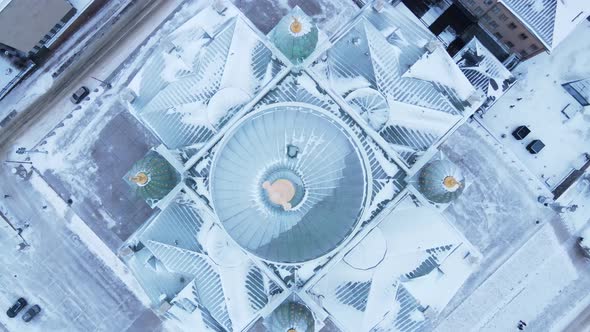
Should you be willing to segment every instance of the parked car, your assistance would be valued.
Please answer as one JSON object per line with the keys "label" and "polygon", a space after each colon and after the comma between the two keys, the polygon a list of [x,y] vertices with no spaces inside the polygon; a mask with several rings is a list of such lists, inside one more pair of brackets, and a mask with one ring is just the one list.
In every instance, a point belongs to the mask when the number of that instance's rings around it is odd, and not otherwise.
{"label": "parked car", "polygon": [[38,315],[41,310],[40,306],[38,305],[33,305],[32,307],[28,309],[22,317],[23,321],[27,322],[31,321],[34,317]]}
{"label": "parked car", "polygon": [[583,255],[589,258],[590,258],[590,238],[586,238],[581,236],[578,239],[578,245],[581,250]]}
{"label": "parked car", "polygon": [[588,258],[590,258],[590,224],[589,226],[585,226],[580,232],[578,235],[578,239],[577,244],[580,249],[581,249],[581,253]]}
{"label": "parked car", "polygon": [[89,95],[90,91],[87,87],[83,86],[82,86],[72,94],[71,99],[71,100],[74,104],[78,104],[79,103],[85,98]]}
{"label": "parked car", "polygon": [[23,309],[28,305],[27,301],[23,298],[21,297],[8,309],[6,313],[8,317],[13,318]]}

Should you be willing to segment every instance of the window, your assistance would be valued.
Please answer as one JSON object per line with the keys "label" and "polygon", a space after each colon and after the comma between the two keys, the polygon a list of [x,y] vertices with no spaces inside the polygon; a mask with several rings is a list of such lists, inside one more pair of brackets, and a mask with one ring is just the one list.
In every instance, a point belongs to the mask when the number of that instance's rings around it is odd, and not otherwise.
{"label": "window", "polygon": [[495,14],[497,14],[501,13],[501,10],[499,6],[495,6],[491,8],[490,11]]}
{"label": "window", "polygon": [[514,47],[515,46],[512,42],[508,41],[506,41],[506,45],[510,48]]}
{"label": "window", "polygon": [[503,37],[501,33],[497,32],[495,32],[494,35],[497,39],[502,39]]}
{"label": "window", "polygon": [[484,13],[484,11],[481,7],[477,6],[474,10],[474,14],[477,16],[478,16]]}
{"label": "window", "polygon": [[508,16],[502,13],[502,15],[501,13],[498,17],[501,21],[505,21],[508,20]]}
{"label": "window", "polygon": [[522,51],[520,52],[523,57],[525,57],[529,54],[528,53],[527,51],[523,49],[524,50],[520,50]]}
{"label": "window", "polygon": [[497,27],[499,26],[498,23],[492,20],[488,22],[488,25],[493,29],[499,28]]}
{"label": "window", "polygon": [[531,44],[529,48],[532,52],[534,52],[539,50],[539,46],[535,44]]}
{"label": "window", "polygon": [[519,37],[521,40],[525,40],[529,38],[528,37],[525,33],[521,33],[520,32]]}
{"label": "window", "polygon": [[508,26],[509,28],[514,30],[515,29],[517,28],[517,25],[513,22],[509,23]]}

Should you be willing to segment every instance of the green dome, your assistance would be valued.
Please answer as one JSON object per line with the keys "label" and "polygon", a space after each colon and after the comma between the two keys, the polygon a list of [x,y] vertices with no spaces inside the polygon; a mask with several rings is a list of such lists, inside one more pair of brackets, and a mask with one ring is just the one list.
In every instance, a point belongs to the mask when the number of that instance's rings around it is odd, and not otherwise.
{"label": "green dome", "polygon": [[303,304],[293,301],[286,301],[274,310],[269,317],[265,320],[265,324],[268,330],[274,332],[315,332],[315,323],[313,315],[309,309]]}
{"label": "green dome", "polygon": [[418,190],[429,200],[434,203],[444,204],[449,203],[461,195],[465,187],[465,181],[461,171],[456,165],[446,160],[438,160],[428,163],[420,172],[418,178]]}
{"label": "green dome", "polygon": [[124,178],[129,185],[134,189],[138,196],[142,197],[152,208],[160,200],[166,196],[180,181],[180,175],[166,159],[156,152],[152,150],[147,153],[141,160],[137,161]]}
{"label": "green dome", "polygon": [[295,7],[291,12],[284,17],[270,33],[271,40],[278,49],[294,63],[297,64],[304,60],[315,51],[318,41],[318,30],[311,18],[304,13],[299,7]]}

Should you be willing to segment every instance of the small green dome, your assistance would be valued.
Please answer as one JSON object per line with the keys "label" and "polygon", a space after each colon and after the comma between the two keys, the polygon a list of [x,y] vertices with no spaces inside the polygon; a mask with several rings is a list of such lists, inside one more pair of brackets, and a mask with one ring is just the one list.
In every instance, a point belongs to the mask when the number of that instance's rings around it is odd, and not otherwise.
{"label": "small green dome", "polygon": [[429,200],[434,203],[444,204],[449,203],[461,195],[465,187],[465,180],[460,169],[456,165],[449,161],[445,160],[437,160],[429,163],[420,171],[418,178],[418,190]]}
{"label": "small green dome", "polygon": [[152,208],[156,203],[167,195],[180,181],[180,175],[166,159],[156,152],[152,150],[147,153],[141,160],[137,161],[131,169],[126,175],[124,179],[135,191],[137,195],[144,199]]}
{"label": "small green dome", "polygon": [[281,19],[281,20],[270,33],[271,40],[278,49],[294,63],[297,64],[304,60],[315,51],[318,41],[318,30],[311,18],[304,13],[299,7],[295,7],[291,12]]}
{"label": "small green dome", "polygon": [[303,304],[293,301],[286,301],[277,307],[265,321],[265,325],[269,331],[278,332],[315,332],[315,323],[313,315],[309,309]]}

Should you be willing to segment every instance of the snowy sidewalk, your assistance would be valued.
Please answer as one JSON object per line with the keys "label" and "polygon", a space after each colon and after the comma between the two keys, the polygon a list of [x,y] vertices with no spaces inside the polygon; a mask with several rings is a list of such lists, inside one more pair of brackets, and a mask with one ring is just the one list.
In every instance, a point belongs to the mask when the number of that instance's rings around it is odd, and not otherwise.
{"label": "snowy sidewalk", "polygon": [[[152,313],[142,303],[144,299],[141,290],[122,262],[109,250],[47,185],[41,178],[34,174],[29,182],[19,181],[4,168],[0,174],[2,187],[11,197],[3,199],[2,206],[12,212],[8,215],[16,221],[25,220],[31,225],[21,234],[30,245],[26,250],[17,251],[18,239],[4,228],[0,228],[0,249],[3,253],[0,257],[0,306],[8,308],[19,296],[25,297],[31,304],[38,303],[42,308],[42,314],[26,326],[28,331],[124,331],[138,319]],[[0,323],[11,331],[22,330],[25,326],[21,319],[10,319],[1,314]],[[4,239],[13,238],[10,242]]]}
{"label": "snowy sidewalk", "polygon": [[[545,224],[534,236],[489,278],[481,285],[437,327],[436,331],[505,331],[515,329],[519,320],[530,322],[543,313],[545,307],[549,305],[569,283],[578,277],[576,270],[566,252],[559,242],[550,224]],[[531,330],[539,330],[539,326],[530,326]]]}

